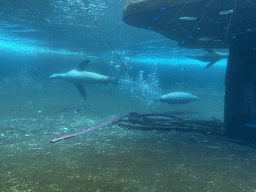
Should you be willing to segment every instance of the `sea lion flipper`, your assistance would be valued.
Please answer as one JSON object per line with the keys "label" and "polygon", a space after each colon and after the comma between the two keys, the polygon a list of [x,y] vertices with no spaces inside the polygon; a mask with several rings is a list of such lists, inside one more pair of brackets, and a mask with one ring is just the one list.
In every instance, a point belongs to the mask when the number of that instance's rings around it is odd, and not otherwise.
{"label": "sea lion flipper", "polygon": [[78,89],[79,92],[84,99],[87,100],[86,91],[83,84],[75,84]]}
{"label": "sea lion flipper", "polygon": [[86,60],[82,62],[81,62],[78,67],[77,70],[78,71],[84,71],[85,69],[85,67],[87,67],[90,60]]}
{"label": "sea lion flipper", "polygon": [[207,68],[208,68],[212,66],[217,62],[220,60],[216,60],[218,61],[213,61],[209,63],[204,67]]}
{"label": "sea lion flipper", "polygon": [[216,51],[212,49],[206,48],[205,51],[207,51],[209,53],[216,53]]}

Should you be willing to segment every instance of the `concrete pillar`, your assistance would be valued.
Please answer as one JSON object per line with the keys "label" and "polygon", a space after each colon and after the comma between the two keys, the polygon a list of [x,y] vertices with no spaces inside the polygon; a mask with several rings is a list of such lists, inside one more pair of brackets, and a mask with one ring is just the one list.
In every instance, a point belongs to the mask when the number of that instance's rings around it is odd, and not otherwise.
{"label": "concrete pillar", "polygon": [[224,119],[226,134],[231,137],[245,140],[256,141],[256,38],[252,35],[248,34],[242,37],[237,41],[233,41],[230,45],[230,52],[227,66],[225,84],[226,88],[225,93],[225,100]]}

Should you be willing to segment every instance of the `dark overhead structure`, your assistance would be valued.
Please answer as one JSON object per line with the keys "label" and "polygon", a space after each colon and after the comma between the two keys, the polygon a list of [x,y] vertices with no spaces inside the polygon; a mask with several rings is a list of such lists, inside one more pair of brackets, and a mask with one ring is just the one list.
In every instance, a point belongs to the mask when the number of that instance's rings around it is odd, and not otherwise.
{"label": "dark overhead structure", "polygon": [[125,0],[125,7],[123,13],[123,21],[129,25],[154,31],[163,35],[170,39],[178,42],[181,47],[198,48],[229,48],[229,57],[227,67],[225,84],[226,86],[224,119],[226,134],[231,137],[245,140],[256,141],[256,21],[256,1],[250,0]]}

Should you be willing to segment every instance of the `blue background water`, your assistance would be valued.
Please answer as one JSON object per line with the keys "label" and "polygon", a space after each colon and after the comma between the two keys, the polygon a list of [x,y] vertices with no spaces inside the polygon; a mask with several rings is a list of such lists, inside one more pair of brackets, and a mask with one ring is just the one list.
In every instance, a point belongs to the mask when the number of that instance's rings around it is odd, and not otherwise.
{"label": "blue background water", "polygon": [[[14,1],[2,1],[1,39],[0,43],[1,53],[1,72],[2,92],[6,97],[11,98],[18,91],[34,98],[37,92],[41,96],[63,100],[55,93],[46,93],[50,90],[54,91],[58,89],[63,90],[63,94],[73,97],[83,103],[94,102],[96,98],[107,98],[104,92],[99,94],[96,90],[90,92],[90,88],[95,90],[95,87],[88,86],[88,101],[83,101],[75,87],[65,82],[54,81],[48,77],[54,73],[66,72],[77,67],[79,63],[85,59],[92,59],[87,70],[114,77],[122,80],[118,90],[120,95],[128,93],[127,102],[135,102],[130,97],[137,98],[136,102],[143,104],[146,109],[157,106],[152,101],[158,96],[175,91],[186,91],[199,96],[201,101],[197,106],[208,105],[205,109],[211,110],[211,114],[223,119],[223,101],[225,68],[227,60],[222,60],[209,69],[204,69],[205,63],[184,57],[192,53],[198,54],[206,52],[203,50],[183,49],[177,46],[177,43],[151,31],[132,27],[122,23],[122,15],[123,5],[122,1],[44,1],[40,3],[27,1],[21,3]],[[124,69],[108,43],[113,45],[114,49],[126,66],[133,79],[138,82],[138,89],[131,92],[133,84],[126,76]],[[165,108],[171,109],[170,106],[161,105]],[[218,108],[212,106],[218,104]],[[226,53],[227,50],[220,50]],[[8,104],[4,101],[4,105]]]}
{"label": "blue background water", "polygon": [[[209,69],[204,69],[205,63],[184,57],[192,53],[206,53],[200,49],[181,49],[176,43],[154,32],[129,26],[122,22],[123,1],[82,1],[78,0],[48,1],[25,1],[3,0],[0,7],[0,127],[0,168],[1,172],[0,187],[4,191],[142,191],[255,191],[255,149],[237,144],[225,138],[208,135],[173,132],[152,132],[134,131],[114,126],[54,144],[48,140],[96,126],[116,116],[136,111],[142,113],[170,113],[186,119],[212,120],[212,115],[223,121],[225,72],[227,60],[222,60]],[[86,70],[114,77],[120,79],[120,85],[86,85],[88,100],[83,100],[75,86],[66,82],[49,79],[50,75],[75,69],[82,60],[90,58],[91,62]],[[200,100],[184,105],[171,105],[152,102],[157,96],[176,91],[185,91],[198,96]],[[107,42],[110,42],[130,73],[136,85],[128,78],[120,62]]]}

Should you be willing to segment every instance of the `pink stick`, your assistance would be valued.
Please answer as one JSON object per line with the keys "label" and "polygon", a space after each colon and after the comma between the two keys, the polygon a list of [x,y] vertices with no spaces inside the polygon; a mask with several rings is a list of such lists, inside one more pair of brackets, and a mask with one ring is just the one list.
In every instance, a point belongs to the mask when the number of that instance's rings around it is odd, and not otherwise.
{"label": "pink stick", "polygon": [[124,116],[120,116],[107,121],[96,127],[94,127],[90,129],[79,132],[69,135],[63,136],[59,138],[56,138],[52,140],[49,141],[53,143],[64,139],[65,139],[77,136],[88,132],[93,131],[97,129],[101,128],[108,125],[109,124],[119,120],[120,119],[125,117],[129,115],[122,115]]}

